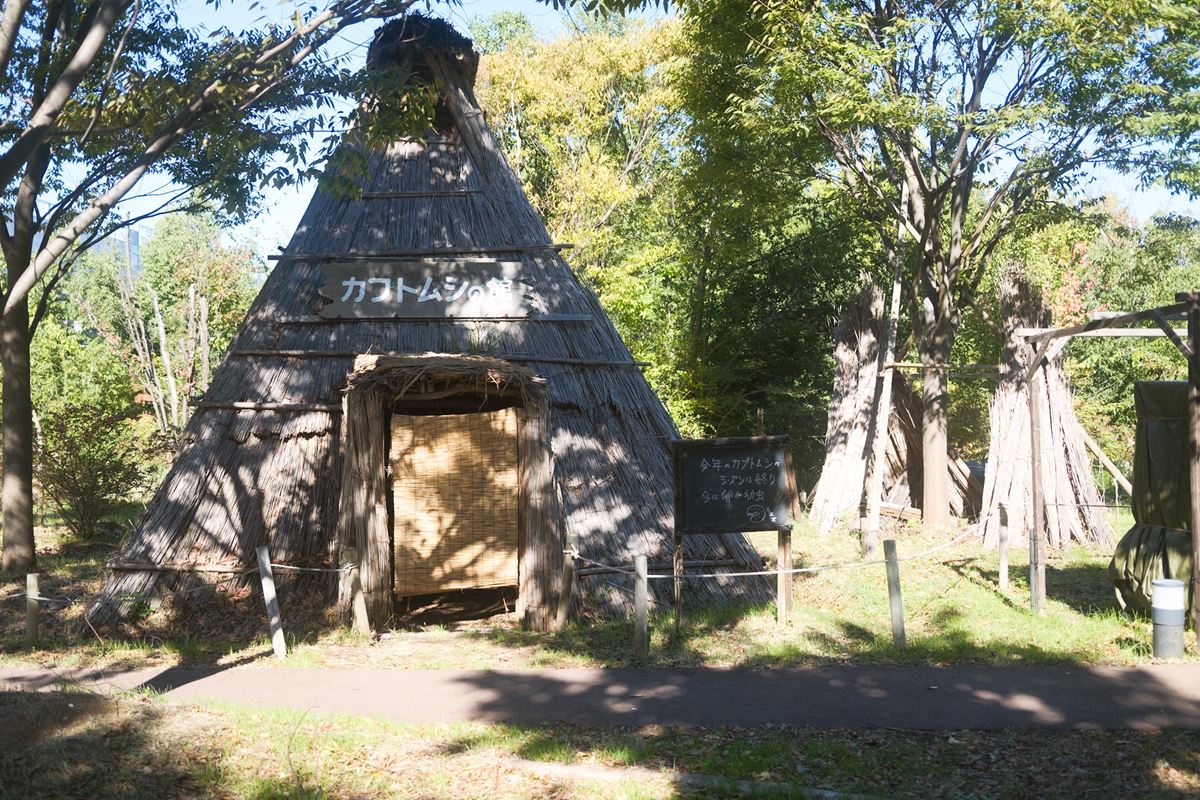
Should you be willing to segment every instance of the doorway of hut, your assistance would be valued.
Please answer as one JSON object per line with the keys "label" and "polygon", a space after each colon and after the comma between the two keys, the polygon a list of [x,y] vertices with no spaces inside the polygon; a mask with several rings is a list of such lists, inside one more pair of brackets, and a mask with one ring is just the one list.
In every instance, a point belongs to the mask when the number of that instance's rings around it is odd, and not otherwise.
{"label": "doorway of hut", "polygon": [[387,455],[390,484],[389,498],[395,623],[415,626],[478,619],[514,610],[517,597],[520,531],[519,399],[511,397],[464,393],[437,399],[435,407],[426,400],[398,400],[391,409]]}

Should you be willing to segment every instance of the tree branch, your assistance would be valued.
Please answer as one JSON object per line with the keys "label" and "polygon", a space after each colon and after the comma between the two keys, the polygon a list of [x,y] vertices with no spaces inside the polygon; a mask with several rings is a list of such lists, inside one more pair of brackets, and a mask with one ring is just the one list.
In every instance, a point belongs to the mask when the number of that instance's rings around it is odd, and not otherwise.
{"label": "tree branch", "polygon": [[0,82],[4,77],[15,47],[16,40],[25,14],[29,5],[29,0],[6,0],[3,17],[0,21]]}
{"label": "tree branch", "polygon": [[131,0],[104,0],[94,21],[64,69],[33,112],[25,129],[0,158],[0,187],[6,187],[34,151],[44,140],[53,124],[103,48],[104,43],[117,21],[127,8]]}
{"label": "tree branch", "polygon": [[[196,94],[189,104],[158,132],[125,174],[46,243],[33,262],[11,286],[2,314],[7,314],[24,299],[57,259],[75,242],[85,229],[109,212],[178,140],[196,128],[206,116],[221,110],[214,102],[219,90],[230,82],[223,76],[210,82]],[[372,3],[354,2],[336,5],[313,17],[287,37],[264,52],[239,64],[233,71],[234,75],[244,77],[255,74],[273,58],[283,55],[283,62],[271,77],[256,80],[244,89],[242,97],[234,107],[239,112],[247,109],[277,86],[292,69],[349,25],[364,19],[393,14],[396,6],[383,6]],[[311,35],[310,40],[289,56],[288,50]],[[348,8],[355,9],[338,18],[334,10]],[[401,0],[398,6],[402,9],[411,5],[412,0]]]}

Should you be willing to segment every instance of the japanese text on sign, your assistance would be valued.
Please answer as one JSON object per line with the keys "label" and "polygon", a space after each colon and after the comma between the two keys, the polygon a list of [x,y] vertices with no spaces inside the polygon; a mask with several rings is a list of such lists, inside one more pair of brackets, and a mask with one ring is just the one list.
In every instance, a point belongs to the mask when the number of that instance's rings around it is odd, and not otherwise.
{"label": "japanese text on sign", "polygon": [[323,266],[324,281],[320,294],[332,302],[320,310],[322,316],[336,318],[380,317],[525,317],[530,312],[529,287],[521,281],[521,263],[479,260],[438,260],[414,262],[382,262],[370,261],[334,263]]}
{"label": "japanese text on sign", "polygon": [[786,528],[790,526],[794,491],[788,464],[788,440],[784,437],[755,437],[736,439],[682,441],[674,443],[676,472],[676,528],[682,533],[718,530],[756,530]]}

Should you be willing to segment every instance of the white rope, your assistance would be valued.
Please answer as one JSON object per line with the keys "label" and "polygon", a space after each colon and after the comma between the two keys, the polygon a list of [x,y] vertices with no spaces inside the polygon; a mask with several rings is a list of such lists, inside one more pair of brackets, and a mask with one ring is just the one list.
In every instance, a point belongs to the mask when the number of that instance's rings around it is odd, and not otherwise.
{"label": "white rope", "polygon": [[[779,570],[767,570],[746,572],[708,573],[685,573],[678,576],[673,574],[659,575],[647,575],[648,579],[684,579],[765,576],[784,574],[814,573],[831,570],[878,565],[887,563],[883,558],[878,560],[863,561]],[[898,558],[897,561],[910,561],[923,558],[954,545],[976,532],[969,528],[956,538],[913,555]]]}

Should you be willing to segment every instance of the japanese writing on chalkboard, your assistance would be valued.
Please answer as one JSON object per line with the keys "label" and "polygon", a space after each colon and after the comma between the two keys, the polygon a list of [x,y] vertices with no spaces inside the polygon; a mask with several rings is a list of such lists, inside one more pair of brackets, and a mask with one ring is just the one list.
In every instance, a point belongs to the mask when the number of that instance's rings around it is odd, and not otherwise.
{"label": "japanese writing on chalkboard", "polygon": [[789,445],[787,437],[751,437],[738,439],[687,440],[674,443],[676,478],[676,529],[683,533],[722,530],[786,529],[790,526],[794,492],[790,469]]}
{"label": "japanese writing on chalkboard", "polygon": [[530,309],[530,287],[521,280],[521,263],[473,259],[465,260],[442,259],[422,261],[361,261],[332,263],[322,266],[324,281],[319,294],[331,301],[320,310],[320,316],[332,318],[424,317],[435,318],[458,317],[527,317]]}

